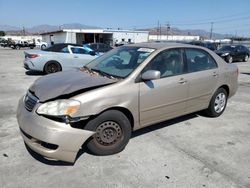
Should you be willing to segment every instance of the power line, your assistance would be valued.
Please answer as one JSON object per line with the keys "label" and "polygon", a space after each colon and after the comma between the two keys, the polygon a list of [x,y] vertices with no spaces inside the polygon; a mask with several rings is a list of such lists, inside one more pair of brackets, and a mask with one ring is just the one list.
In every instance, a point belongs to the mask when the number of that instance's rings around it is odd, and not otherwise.
{"label": "power line", "polygon": [[[229,15],[220,17],[210,18],[196,20],[192,20],[195,22],[191,22],[192,23],[203,22],[201,23],[207,22],[205,23],[210,22],[211,24],[212,20],[214,22],[217,20],[219,20],[227,18],[227,19],[231,17],[236,17],[244,15],[250,15],[249,11],[243,13],[233,14]],[[190,22],[188,21],[183,21],[179,22],[174,22],[177,24],[181,24],[185,23],[184,24],[189,22],[190,24]]]}

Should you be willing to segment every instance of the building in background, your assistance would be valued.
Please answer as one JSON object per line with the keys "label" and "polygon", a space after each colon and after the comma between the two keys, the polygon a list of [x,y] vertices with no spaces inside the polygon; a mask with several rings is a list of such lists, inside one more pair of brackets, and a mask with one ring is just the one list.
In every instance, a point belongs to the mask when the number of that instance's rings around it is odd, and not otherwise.
{"label": "building in background", "polygon": [[185,35],[160,35],[150,34],[149,37],[149,41],[189,41],[200,40],[203,39],[199,36]]}
{"label": "building in background", "polygon": [[56,31],[43,33],[41,34],[42,38],[42,41],[49,43],[47,44],[60,43],[73,43],[77,44],[92,43],[100,42],[101,43],[105,43],[110,45],[114,45],[117,43],[123,42],[134,43],[146,42],[148,41],[149,33],[148,31],[142,31],[126,30],[122,30],[100,29],[63,29]]}

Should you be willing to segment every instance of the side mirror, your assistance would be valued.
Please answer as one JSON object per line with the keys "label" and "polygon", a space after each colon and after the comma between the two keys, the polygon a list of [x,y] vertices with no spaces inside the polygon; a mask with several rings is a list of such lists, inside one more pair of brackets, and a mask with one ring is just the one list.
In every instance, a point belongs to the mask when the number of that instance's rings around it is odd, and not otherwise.
{"label": "side mirror", "polygon": [[152,80],[159,79],[161,75],[160,71],[154,70],[149,70],[145,72],[144,72],[141,77],[143,79],[141,80],[147,81],[148,80]]}
{"label": "side mirror", "polygon": [[96,54],[96,52],[94,51],[90,51],[89,54],[93,56],[97,55]]}

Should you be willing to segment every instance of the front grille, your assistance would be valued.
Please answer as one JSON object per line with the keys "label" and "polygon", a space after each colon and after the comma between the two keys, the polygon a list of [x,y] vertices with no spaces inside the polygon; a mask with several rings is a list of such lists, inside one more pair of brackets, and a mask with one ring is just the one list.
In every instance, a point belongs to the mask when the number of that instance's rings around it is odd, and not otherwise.
{"label": "front grille", "polygon": [[30,93],[31,92],[28,92],[25,97],[24,101],[25,103],[25,107],[28,111],[32,111],[36,104],[37,104],[38,100],[38,98]]}

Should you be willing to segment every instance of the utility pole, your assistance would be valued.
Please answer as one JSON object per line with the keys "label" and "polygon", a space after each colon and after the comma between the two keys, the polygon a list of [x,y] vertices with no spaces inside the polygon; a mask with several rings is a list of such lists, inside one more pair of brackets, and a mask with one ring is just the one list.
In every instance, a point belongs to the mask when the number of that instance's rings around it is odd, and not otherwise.
{"label": "utility pole", "polygon": [[23,25],[23,34],[25,37],[25,27]]}
{"label": "utility pole", "polygon": [[158,19],[157,28],[157,40],[159,40],[159,30],[160,24]]}
{"label": "utility pole", "polygon": [[161,40],[161,24],[158,26],[160,27],[159,30],[160,35],[159,40]]}
{"label": "utility pole", "polygon": [[167,41],[168,39],[169,32],[170,30],[170,26],[169,21],[166,26],[167,26]]}
{"label": "utility pole", "polygon": [[210,35],[210,39],[212,39],[213,35],[213,22],[211,22],[211,28]]}

